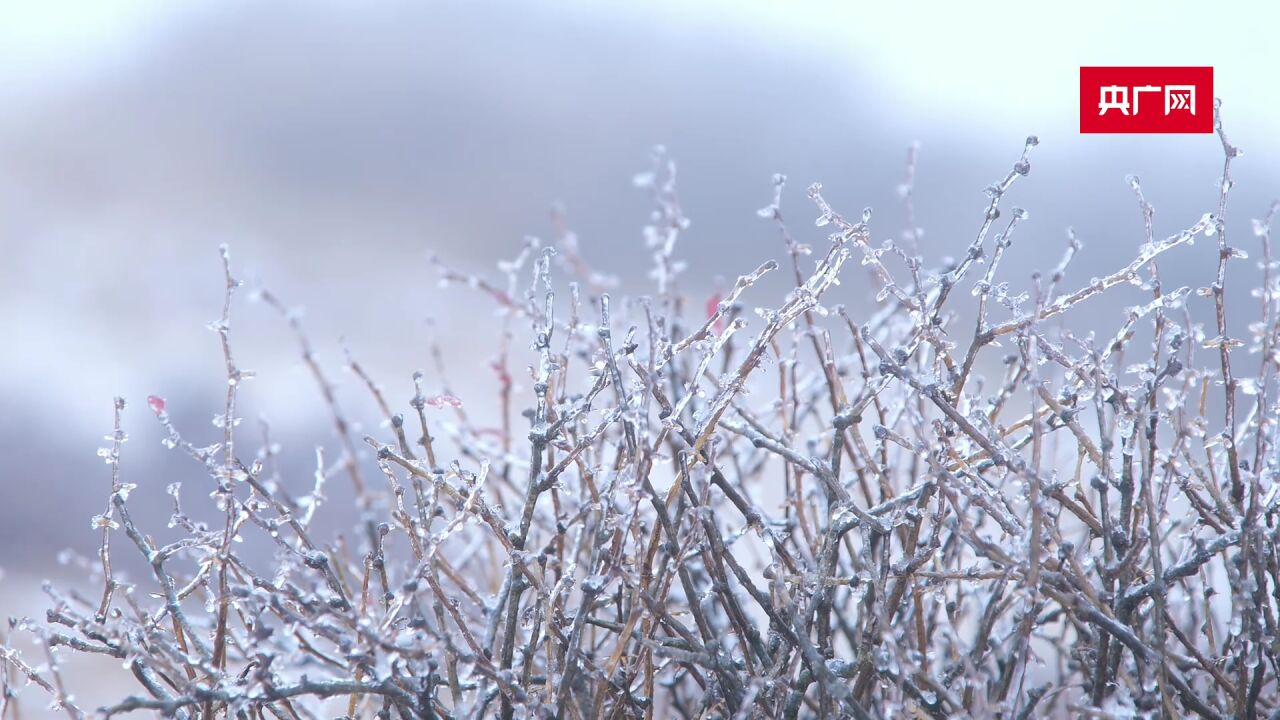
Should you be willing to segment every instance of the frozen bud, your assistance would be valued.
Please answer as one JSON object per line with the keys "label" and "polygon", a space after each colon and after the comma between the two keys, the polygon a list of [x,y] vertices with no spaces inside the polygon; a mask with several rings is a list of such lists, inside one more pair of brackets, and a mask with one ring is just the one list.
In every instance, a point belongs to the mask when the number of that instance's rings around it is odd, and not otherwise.
{"label": "frozen bud", "polygon": [[105,529],[116,529],[120,526],[116,522],[112,520],[110,516],[103,514],[94,516],[91,520],[91,527],[96,530]]}

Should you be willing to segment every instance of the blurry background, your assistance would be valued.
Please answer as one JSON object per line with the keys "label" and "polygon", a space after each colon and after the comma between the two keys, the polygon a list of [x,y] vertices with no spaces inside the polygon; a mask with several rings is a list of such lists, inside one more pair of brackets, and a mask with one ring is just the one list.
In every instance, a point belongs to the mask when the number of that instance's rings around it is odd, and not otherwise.
{"label": "blurry background", "polygon": [[[129,398],[122,469],[162,535],[168,482],[185,479],[197,499],[203,473],[188,460],[164,449],[144,397],[162,394],[183,433],[198,444],[211,444],[224,381],[216,336],[204,327],[219,314],[222,282],[217,246],[229,242],[238,276],[305,309],[308,331],[350,414],[376,427],[372,404],[343,367],[343,344],[380,380],[397,407],[411,395],[410,372],[430,366],[430,342],[441,343],[454,389],[474,414],[493,413],[487,361],[498,347],[491,302],[463,288],[441,289],[429,259],[436,254],[458,270],[493,274],[528,235],[554,238],[549,208],[561,202],[591,265],[621,277],[620,293],[647,293],[648,254],[640,233],[650,202],[630,181],[659,142],[679,161],[682,204],[693,223],[677,252],[691,264],[682,282],[698,297],[781,252],[776,230],[754,213],[770,201],[772,172],[790,177],[783,208],[799,238],[821,243],[804,187],[820,180],[835,207],[854,217],[870,205],[877,236],[897,237],[905,217],[897,194],[908,146],[921,142],[915,205],[927,258],[962,253],[979,225],[985,185],[1005,175],[1030,132],[1040,136],[1030,173],[1005,202],[1031,211],[1006,261],[1004,277],[1023,284],[1032,269],[1056,265],[1071,224],[1086,245],[1066,284],[1075,287],[1127,263],[1141,240],[1141,219],[1124,175],[1140,174],[1162,237],[1189,225],[1215,204],[1222,150],[1213,136],[1079,136],[1076,75],[1081,64],[1212,64],[1231,138],[1249,153],[1236,166],[1230,222],[1235,244],[1256,251],[1249,224],[1280,191],[1274,32],[1280,13],[1274,5],[1076,4],[1066,11],[1028,9],[1020,3],[877,4],[860,9],[816,2],[650,2],[630,9],[617,3],[214,2],[0,2],[0,565],[0,616],[41,615],[40,580],[85,577],[75,565],[57,563],[64,547],[91,557],[99,540],[87,520],[104,506],[110,474],[95,453],[110,429],[112,395]],[[238,363],[259,373],[243,395],[249,425],[266,415],[301,486],[309,484],[315,443],[332,443],[325,411],[281,319],[264,306],[240,302],[232,324]],[[1208,284],[1215,254],[1205,241],[1161,260],[1167,286]],[[836,300],[865,313],[875,295],[854,263]],[[771,286],[748,300],[776,304],[784,288]],[[1122,293],[1097,305],[1103,310],[1138,301]]]}

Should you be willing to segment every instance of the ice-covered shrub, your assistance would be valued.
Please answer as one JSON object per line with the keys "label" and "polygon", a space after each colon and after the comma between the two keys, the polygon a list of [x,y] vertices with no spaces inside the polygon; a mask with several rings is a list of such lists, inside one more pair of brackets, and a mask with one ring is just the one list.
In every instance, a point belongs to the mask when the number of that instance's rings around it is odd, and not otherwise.
{"label": "ice-covered shrub", "polygon": [[[873,242],[870,212],[847,218],[810,187],[826,243],[810,251],[782,221],[783,177],[762,217],[778,227],[786,253],[753,269],[726,255],[722,271],[743,275],[721,296],[694,299],[683,293],[677,242],[686,226],[674,189],[674,168],[662,154],[637,181],[654,196],[652,295],[611,300],[608,278],[589,266],[569,233],[547,248],[531,244],[493,280],[441,266],[442,277],[498,304],[506,328],[490,397],[503,426],[479,428],[433,372],[414,374],[415,396],[389,399],[356,361],[349,364],[388,421],[373,437],[356,437],[296,317],[283,312],[332,414],[337,461],[318,457],[315,478],[284,477],[272,470],[272,452],[236,426],[244,375],[234,358],[230,322],[239,284],[226,260],[227,301],[215,330],[221,338],[227,377],[221,444],[200,449],[185,441],[161,398],[150,398],[162,441],[200,466],[185,487],[211,486],[221,521],[206,526],[183,511],[202,491],[171,489],[181,540],[161,546],[147,533],[167,519],[131,514],[118,399],[108,504],[93,526],[101,532],[100,597],[55,592],[46,621],[31,628],[49,656],[35,661],[4,651],[5,688],[34,682],[73,718],[83,716],[55,661],[57,652],[97,653],[118,659],[138,682],[103,713],[144,711],[182,718],[415,717],[689,718],[1147,716],[1256,717],[1278,712],[1276,494],[1280,340],[1270,213],[1255,225],[1260,274],[1229,241],[1225,214],[1235,149],[1218,129],[1225,155],[1220,203],[1183,230],[1158,235],[1137,179],[1131,181],[1146,226],[1133,263],[1083,283],[1069,271],[1079,244],[1072,238],[1060,262],[1013,293],[998,270],[1026,212],[1001,206],[1007,190],[1029,172],[1035,138],[989,194],[974,240],[955,262],[936,267],[916,255],[916,228],[889,242]],[[1156,259],[1198,239],[1217,244],[1219,262],[1198,292],[1162,285]],[[862,264],[878,287],[877,310],[864,318],[830,305],[830,288]],[[1227,281],[1260,283],[1246,338],[1228,337],[1224,290]],[[1096,313],[1097,296],[1120,284],[1139,286],[1148,299],[1118,314]],[[113,556],[142,553],[151,576],[125,578],[111,570]],[[316,515],[349,516],[346,543],[317,535]],[[323,504],[325,483],[351,483],[357,507]],[[795,279],[786,297],[770,297],[756,281],[771,272]],[[251,556],[234,540],[265,537],[275,552]],[[1087,333],[1067,331],[1061,317],[1091,312]]]}

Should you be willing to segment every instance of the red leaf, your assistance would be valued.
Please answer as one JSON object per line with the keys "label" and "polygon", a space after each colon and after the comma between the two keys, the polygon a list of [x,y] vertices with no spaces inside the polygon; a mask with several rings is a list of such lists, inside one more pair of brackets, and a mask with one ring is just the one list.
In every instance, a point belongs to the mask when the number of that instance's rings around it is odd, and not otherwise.
{"label": "red leaf", "polygon": [[151,410],[158,416],[166,411],[166,400],[162,397],[156,395],[152,395],[147,397],[147,403]]}
{"label": "red leaf", "polygon": [[426,399],[426,404],[436,408],[449,407],[457,409],[461,409],[463,405],[462,401],[458,398],[451,395],[443,394],[435,396]]}
{"label": "red leaf", "polygon": [[496,373],[501,387],[505,390],[510,389],[512,382],[512,378],[501,361],[495,360],[490,363],[491,368]]}

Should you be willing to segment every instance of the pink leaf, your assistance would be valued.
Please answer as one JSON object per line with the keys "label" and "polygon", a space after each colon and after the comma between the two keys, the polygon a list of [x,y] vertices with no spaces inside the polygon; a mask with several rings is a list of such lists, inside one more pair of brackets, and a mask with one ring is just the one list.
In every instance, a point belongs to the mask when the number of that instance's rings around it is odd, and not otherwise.
{"label": "pink leaf", "polygon": [[445,394],[434,396],[426,399],[426,404],[436,408],[449,407],[457,409],[461,409],[463,405],[461,400],[454,396]]}
{"label": "pink leaf", "polygon": [[152,395],[147,397],[147,403],[151,410],[158,416],[162,414],[166,411],[166,400],[162,397],[156,395]]}

